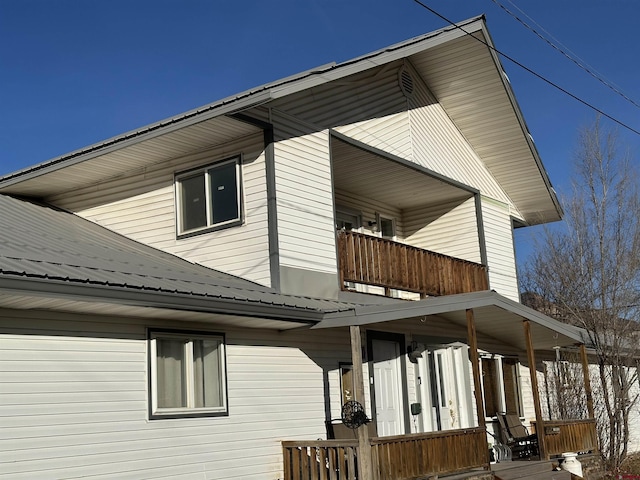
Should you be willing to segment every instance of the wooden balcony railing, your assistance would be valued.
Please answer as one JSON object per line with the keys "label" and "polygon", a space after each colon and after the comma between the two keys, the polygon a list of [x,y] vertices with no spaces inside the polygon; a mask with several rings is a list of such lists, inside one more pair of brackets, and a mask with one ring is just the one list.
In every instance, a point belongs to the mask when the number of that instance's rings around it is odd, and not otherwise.
{"label": "wooden balcony railing", "polygon": [[[385,437],[377,437],[370,440],[372,451],[372,471],[375,480],[402,480],[433,475],[458,472],[489,465],[489,458],[485,428],[477,428]],[[289,441],[282,442],[284,461],[284,480],[357,480],[357,460],[358,442],[354,440],[329,440],[327,441],[293,442]]]}
{"label": "wooden balcony railing", "polygon": [[544,421],[544,433],[545,438],[544,442],[547,456],[560,455],[565,452],[576,452],[597,451],[598,447],[595,419],[588,419],[586,420],[576,420]]}
{"label": "wooden balcony railing", "polygon": [[437,296],[486,290],[488,286],[486,266],[433,252],[386,239],[349,231],[339,231],[337,237],[341,285],[345,288],[345,282],[351,282],[419,293],[423,296]]}

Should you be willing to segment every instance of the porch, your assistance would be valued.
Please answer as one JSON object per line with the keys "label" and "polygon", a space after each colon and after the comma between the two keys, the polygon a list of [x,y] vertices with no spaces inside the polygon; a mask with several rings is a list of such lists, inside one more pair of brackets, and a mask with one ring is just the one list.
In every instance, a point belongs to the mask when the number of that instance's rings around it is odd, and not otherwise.
{"label": "porch", "polygon": [[[509,470],[510,474],[519,471],[518,479],[525,475],[523,467],[536,472],[551,471],[551,464],[543,459],[545,467],[541,468],[539,462],[533,462],[529,459],[525,462],[509,461],[491,465],[485,427],[369,438],[372,465],[370,480],[409,480],[475,471],[496,472]],[[359,450],[358,440],[283,441],[284,480],[359,480],[357,465]],[[547,449],[546,457],[556,457],[567,451],[596,451],[595,421],[591,420],[546,422],[547,433],[542,433]],[[539,465],[532,469],[534,463]]]}
{"label": "porch", "polygon": [[[312,328],[348,328],[351,347],[352,369],[349,383],[354,399],[361,404],[377,427],[377,436],[361,426],[353,430],[354,438],[346,440],[286,441],[282,443],[285,480],[406,480],[474,471],[490,473],[489,442],[494,442],[488,434],[487,424],[494,413],[486,411],[480,351],[518,355],[529,369],[527,376],[531,386],[529,419],[536,432],[540,458],[546,460],[567,451],[597,451],[596,433],[588,375],[584,376],[589,420],[552,420],[543,416],[538,386],[536,352],[554,351],[557,346],[579,349],[585,370],[586,351],[578,331],[493,292],[487,291],[430,298],[415,302],[400,302],[393,305],[358,307],[353,314],[335,312]],[[422,379],[429,379],[431,374],[441,378],[444,370],[439,367],[423,369],[428,356],[414,355],[413,347],[427,334],[441,338],[456,339],[468,346],[460,349],[464,354],[454,358],[461,369],[459,377],[471,382],[472,395],[465,400],[468,408],[475,404],[474,414],[460,417],[439,393],[448,383],[435,378],[430,394],[416,397]],[[457,423],[415,421],[417,415],[431,411],[437,404],[446,406],[445,412],[455,413]],[[387,392],[404,392],[404,399],[396,396],[397,426],[389,430],[386,417]],[[391,365],[393,383],[378,375],[382,364]],[[415,378],[413,396],[408,397],[407,378]],[[397,347],[376,350],[376,342]],[[409,420],[409,409],[414,417],[412,426]],[[436,404],[429,402],[431,397],[438,399]],[[504,444],[508,440],[496,436]],[[407,348],[405,337],[411,340]],[[368,341],[363,349],[363,337]],[[377,351],[385,355],[376,357]]]}
{"label": "porch", "polygon": [[[372,469],[372,480],[395,480],[419,478],[423,476],[454,473],[480,467],[488,470],[489,462],[485,431],[481,427],[461,430],[369,438],[369,445],[371,449]],[[358,440],[327,440],[311,442],[282,442],[285,474],[285,480],[354,480],[359,479],[356,468],[359,451]]]}

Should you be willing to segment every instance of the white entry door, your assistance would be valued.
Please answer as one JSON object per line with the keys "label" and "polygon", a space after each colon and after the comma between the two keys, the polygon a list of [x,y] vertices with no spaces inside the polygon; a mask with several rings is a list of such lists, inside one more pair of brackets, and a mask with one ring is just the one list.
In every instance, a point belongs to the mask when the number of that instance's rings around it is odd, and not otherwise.
{"label": "white entry door", "polygon": [[398,342],[373,339],[372,343],[373,373],[377,429],[378,436],[398,435],[404,433],[402,390],[400,359],[400,347]]}
{"label": "white entry door", "polygon": [[426,349],[423,354],[418,360],[418,369],[417,386],[423,408],[422,428],[427,431],[443,430],[465,428],[471,426],[471,396],[469,382],[470,375],[468,363],[467,346],[456,346],[435,349],[430,351]]}

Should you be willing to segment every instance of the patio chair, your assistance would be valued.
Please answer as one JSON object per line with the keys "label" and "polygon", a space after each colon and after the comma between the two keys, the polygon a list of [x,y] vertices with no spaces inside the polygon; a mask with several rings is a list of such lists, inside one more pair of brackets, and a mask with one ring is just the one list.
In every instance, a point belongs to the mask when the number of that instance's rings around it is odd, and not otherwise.
{"label": "patio chair", "polygon": [[537,435],[529,433],[528,429],[524,426],[516,414],[497,413],[496,415],[499,423],[504,443],[510,447],[513,455],[522,458],[528,458],[539,455]]}

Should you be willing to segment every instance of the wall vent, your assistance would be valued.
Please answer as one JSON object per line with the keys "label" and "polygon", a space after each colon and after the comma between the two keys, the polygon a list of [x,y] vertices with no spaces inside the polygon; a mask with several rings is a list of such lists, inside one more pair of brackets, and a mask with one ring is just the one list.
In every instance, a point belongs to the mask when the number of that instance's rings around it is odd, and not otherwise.
{"label": "wall vent", "polygon": [[414,89],[413,80],[411,75],[406,69],[402,68],[399,73],[399,85],[403,94],[407,97],[412,97]]}

